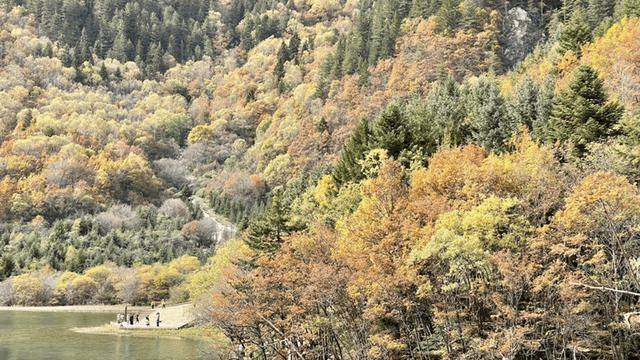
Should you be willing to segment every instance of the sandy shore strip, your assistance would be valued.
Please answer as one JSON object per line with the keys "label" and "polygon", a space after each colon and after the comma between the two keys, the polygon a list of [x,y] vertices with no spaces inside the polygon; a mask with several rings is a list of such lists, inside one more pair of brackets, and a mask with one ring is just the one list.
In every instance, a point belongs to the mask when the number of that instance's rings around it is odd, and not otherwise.
{"label": "sandy shore strip", "polygon": [[124,329],[109,325],[102,325],[102,326],[73,328],[69,329],[74,332],[87,334],[108,335],[130,336],[147,337],[158,337],[180,339],[185,338],[189,338],[201,340],[204,337],[201,330],[197,330],[191,329],[188,331],[169,329],[151,329],[144,331],[131,331],[131,329]]}
{"label": "sandy shore strip", "polygon": [[[119,313],[124,312],[125,305],[74,305],[70,306],[0,306],[0,311],[10,311],[33,312],[76,312],[99,313]],[[150,306],[128,306],[128,312],[132,311],[136,312],[143,311],[151,311]]]}
{"label": "sandy shore strip", "polygon": [[[137,331],[131,331],[119,328],[115,326],[109,325],[104,325],[100,326],[90,327],[71,328],[71,331],[83,334],[112,335],[132,336],[149,337],[155,337],[159,336],[178,339],[184,338],[178,335],[178,331],[174,330],[167,330],[151,329],[148,331],[141,332]],[[194,333],[189,333],[190,336]]]}
{"label": "sandy shore strip", "polygon": [[108,324],[102,326],[73,328],[69,329],[74,332],[83,334],[104,335],[127,336],[136,337],[159,338],[186,339],[200,341],[211,344],[216,344],[223,347],[231,345],[228,340],[219,329],[210,327],[194,327],[182,329],[162,329],[152,328],[142,331],[133,331],[130,329],[123,329]]}

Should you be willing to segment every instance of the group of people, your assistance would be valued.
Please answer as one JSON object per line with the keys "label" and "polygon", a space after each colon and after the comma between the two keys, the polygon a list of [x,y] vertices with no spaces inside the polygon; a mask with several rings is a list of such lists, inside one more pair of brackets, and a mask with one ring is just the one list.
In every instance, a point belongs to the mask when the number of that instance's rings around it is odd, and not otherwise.
{"label": "group of people", "polygon": [[[167,307],[166,306],[165,300],[162,300],[161,302],[161,306],[163,309]],[[151,302],[151,309],[155,309],[156,304],[155,302]]]}
{"label": "group of people", "polygon": [[[139,324],[139,320],[140,314],[138,313],[128,313],[128,308],[129,307],[125,306],[124,314],[121,313],[117,314],[117,322],[121,327],[127,325],[133,326],[135,324]],[[155,322],[157,327],[159,327],[161,322],[160,317],[160,312],[156,312],[155,316],[156,316]],[[150,315],[145,316],[145,326],[149,327],[151,324]],[[166,307],[164,300],[162,302],[162,308]],[[152,309],[156,308],[155,307],[155,303],[152,303]]]}
{"label": "group of people", "polygon": [[[125,323],[131,325],[138,324],[139,322],[139,314],[137,313],[132,313],[127,316],[126,310],[124,315],[121,313],[117,315],[117,322],[120,324]],[[148,320],[148,315],[147,318]]]}

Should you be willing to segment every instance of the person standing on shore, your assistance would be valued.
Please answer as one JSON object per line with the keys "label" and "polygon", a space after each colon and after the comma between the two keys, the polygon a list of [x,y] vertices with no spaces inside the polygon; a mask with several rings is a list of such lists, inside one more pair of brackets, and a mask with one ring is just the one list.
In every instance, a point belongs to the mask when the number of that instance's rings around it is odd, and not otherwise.
{"label": "person standing on shore", "polygon": [[156,314],[156,326],[159,327],[160,325],[160,314],[158,311]]}

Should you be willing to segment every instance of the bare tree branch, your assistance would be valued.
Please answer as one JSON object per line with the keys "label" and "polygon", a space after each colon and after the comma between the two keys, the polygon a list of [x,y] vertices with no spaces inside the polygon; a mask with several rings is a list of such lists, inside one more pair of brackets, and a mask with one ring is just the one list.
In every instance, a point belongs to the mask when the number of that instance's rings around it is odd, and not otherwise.
{"label": "bare tree branch", "polygon": [[608,291],[618,293],[626,294],[640,297],[640,293],[639,293],[623,290],[601,286],[592,286],[580,283],[578,283],[572,282],[571,285],[582,287],[595,290]]}

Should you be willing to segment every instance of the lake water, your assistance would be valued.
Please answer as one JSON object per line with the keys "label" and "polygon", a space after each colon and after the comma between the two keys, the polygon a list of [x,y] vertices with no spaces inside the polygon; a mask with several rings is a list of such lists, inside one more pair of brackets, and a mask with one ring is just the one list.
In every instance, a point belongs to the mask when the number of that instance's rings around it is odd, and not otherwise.
{"label": "lake water", "polygon": [[194,340],[158,337],[141,337],[110,335],[82,334],[69,330],[76,327],[93,327],[103,325],[114,319],[115,314],[75,313],[51,313],[0,311],[0,360],[81,360],[98,359],[165,360],[175,359],[194,360],[206,359],[203,355],[204,343]]}

